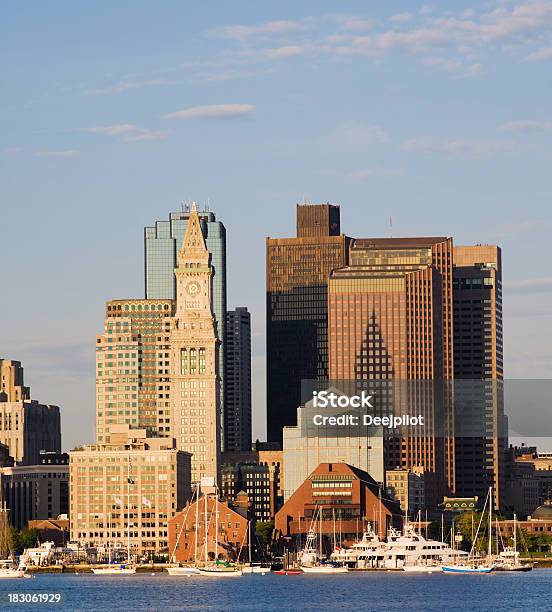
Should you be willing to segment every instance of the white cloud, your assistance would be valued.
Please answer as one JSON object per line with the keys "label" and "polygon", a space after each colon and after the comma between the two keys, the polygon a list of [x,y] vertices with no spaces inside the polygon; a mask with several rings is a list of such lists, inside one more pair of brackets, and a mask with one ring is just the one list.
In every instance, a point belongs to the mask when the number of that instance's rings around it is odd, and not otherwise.
{"label": "white cloud", "polygon": [[38,151],[34,154],[39,157],[67,158],[74,157],[79,155],[79,151],[74,149],[67,150],[52,150]]}
{"label": "white cloud", "polygon": [[350,17],[339,20],[339,28],[343,30],[354,31],[364,31],[371,30],[374,26],[374,22],[369,19],[363,19]]}
{"label": "white cloud", "polygon": [[545,47],[526,56],[526,59],[530,61],[539,61],[548,59],[552,59],[552,47]]}
{"label": "white cloud", "polygon": [[394,22],[401,23],[407,22],[413,19],[413,15],[411,13],[407,12],[401,12],[390,17],[390,20]]}
{"label": "white cloud", "polygon": [[528,132],[535,131],[533,132],[552,131],[552,122],[530,120],[526,119],[524,120],[517,120],[506,123],[499,126],[501,130],[506,131]]}
{"label": "white cloud", "polygon": [[169,85],[173,84],[173,82],[163,79],[149,79],[151,80],[135,81],[121,81],[121,82],[104,88],[90,89],[83,91],[87,95],[106,95],[123,93],[123,92],[135,89],[140,89],[146,87]]}
{"label": "white cloud", "polygon": [[509,141],[494,140],[460,139],[441,142],[437,142],[429,138],[416,138],[405,141],[401,146],[402,150],[408,152],[416,152],[433,154],[456,155],[479,158],[485,156],[490,156],[507,152],[513,150],[513,144]]}
{"label": "white cloud", "polygon": [[250,115],[255,112],[255,106],[250,104],[222,104],[218,105],[207,105],[191,107],[167,114],[164,118],[175,119],[222,119],[233,118]]}
{"label": "white cloud", "polygon": [[278,20],[250,26],[242,25],[228,26],[213,29],[212,33],[228,38],[244,41],[253,36],[262,36],[284,34],[300,31],[305,29],[306,25],[303,21],[282,20]]}
{"label": "white cloud", "polygon": [[127,142],[150,141],[165,139],[168,135],[168,131],[158,131],[141,128],[133,124],[112,124],[114,125],[80,128],[76,131],[82,132],[104,134],[115,137],[121,142]]}
{"label": "white cloud", "polygon": [[473,63],[467,67],[462,76],[465,78],[472,78],[480,76],[484,74],[483,66],[479,63]]}

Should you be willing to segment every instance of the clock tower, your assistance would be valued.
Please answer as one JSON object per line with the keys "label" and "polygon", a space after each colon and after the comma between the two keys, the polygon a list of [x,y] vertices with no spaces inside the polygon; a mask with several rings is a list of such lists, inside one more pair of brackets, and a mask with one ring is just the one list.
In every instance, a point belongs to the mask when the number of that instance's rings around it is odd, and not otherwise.
{"label": "clock tower", "polygon": [[178,449],[192,453],[192,482],[199,482],[202,477],[214,477],[216,482],[220,482],[220,458],[221,418],[219,374],[217,370],[217,354],[219,346],[212,307],[212,276],[213,272],[196,208],[193,204],[182,246],[178,256],[178,266],[175,270],[176,282],[176,307],[171,326],[170,339],[170,356],[171,434]]}

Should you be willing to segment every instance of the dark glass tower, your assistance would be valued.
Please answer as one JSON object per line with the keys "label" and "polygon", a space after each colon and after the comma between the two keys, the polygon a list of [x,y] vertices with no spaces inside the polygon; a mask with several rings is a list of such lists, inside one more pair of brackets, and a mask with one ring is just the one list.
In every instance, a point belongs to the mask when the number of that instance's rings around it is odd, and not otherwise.
{"label": "dark glass tower", "polygon": [[334,269],[347,264],[348,238],[340,234],[340,206],[328,204],[317,205],[297,204],[297,238],[267,239],[266,244],[267,286],[267,433],[269,441],[281,442],[283,426],[296,425],[296,410],[301,402],[301,379],[326,379],[328,375],[328,324],[327,289],[329,273]]}

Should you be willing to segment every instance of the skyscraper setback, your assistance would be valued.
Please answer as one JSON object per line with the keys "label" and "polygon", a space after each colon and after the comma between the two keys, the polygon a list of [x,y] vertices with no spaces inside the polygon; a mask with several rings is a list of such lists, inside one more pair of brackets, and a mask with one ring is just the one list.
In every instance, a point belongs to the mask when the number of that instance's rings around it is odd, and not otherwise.
{"label": "skyscraper setback", "polygon": [[[439,401],[430,381],[453,380],[452,259],[452,239],[446,237],[420,238],[354,239],[351,243],[348,266],[330,272],[328,292],[329,350],[329,373],[331,381],[382,380],[394,381],[394,388],[389,397],[390,407],[408,414],[425,413],[427,423],[433,425],[395,437],[388,437],[385,442],[384,457],[386,469],[424,467],[428,499],[435,503],[445,493],[454,491],[454,453],[451,400],[445,393]],[[399,381],[425,381],[418,384],[400,384]]]}
{"label": "skyscraper setback", "polygon": [[315,205],[297,204],[297,237],[280,239],[270,238],[266,239],[267,292],[267,440],[281,442],[283,427],[287,425],[295,425],[296,409],[301,403],[301,379],[324,379],[328,377],[327,297],[327,284],[330,271],[347,263],[348,238],[340,233],[340,208],[328,203]]}

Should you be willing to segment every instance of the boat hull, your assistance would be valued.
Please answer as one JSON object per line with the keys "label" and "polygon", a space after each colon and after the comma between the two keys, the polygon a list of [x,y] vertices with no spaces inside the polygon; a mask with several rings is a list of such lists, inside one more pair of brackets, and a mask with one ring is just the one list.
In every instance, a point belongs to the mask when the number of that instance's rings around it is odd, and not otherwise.
{"label": "boat hull", "polygon": [[440,566],[416,566],[414,565],[410,566],[406,565],[402,567],[403,571],[411,573],[421,573],[426,574],[437,573],[441,573],[444,569]]}
{"label": "boat hull", "polygon": [[306,566],[301,566],[301,570],[305,573],[322,574],[339,574],[348,572],[348,568],[345,566],[340,567],[328,566],[321,565],[319,566],[308,567]]}
{"label": "boat hull", "polygon": [[199,575],[204,576],[218,578],[225,578],[238,577],[243,575],[241,569],[223,569],[215,568],[211,569],[207,568],[198,568]]}
{"label": "boat hull", "polygon": [[448,566],[447,566],[443,566],[441,571],[445,573],[458,574],[486,574],[492,572],[495,568],[491,566],[477,567]]}
{"label": "boat hull", "polygon": [[136,573],[136,569],[132,567],[126,567],[117,566],[113,567],[100,567],[92,568],[92,573],[99,575],[130,575]]}
{"label": "boat hull", "polygon": [[168,567],[166,569],[169,575],[174,576],[188,576],[199,575],[200,573],[199,569],[195,567]]}

